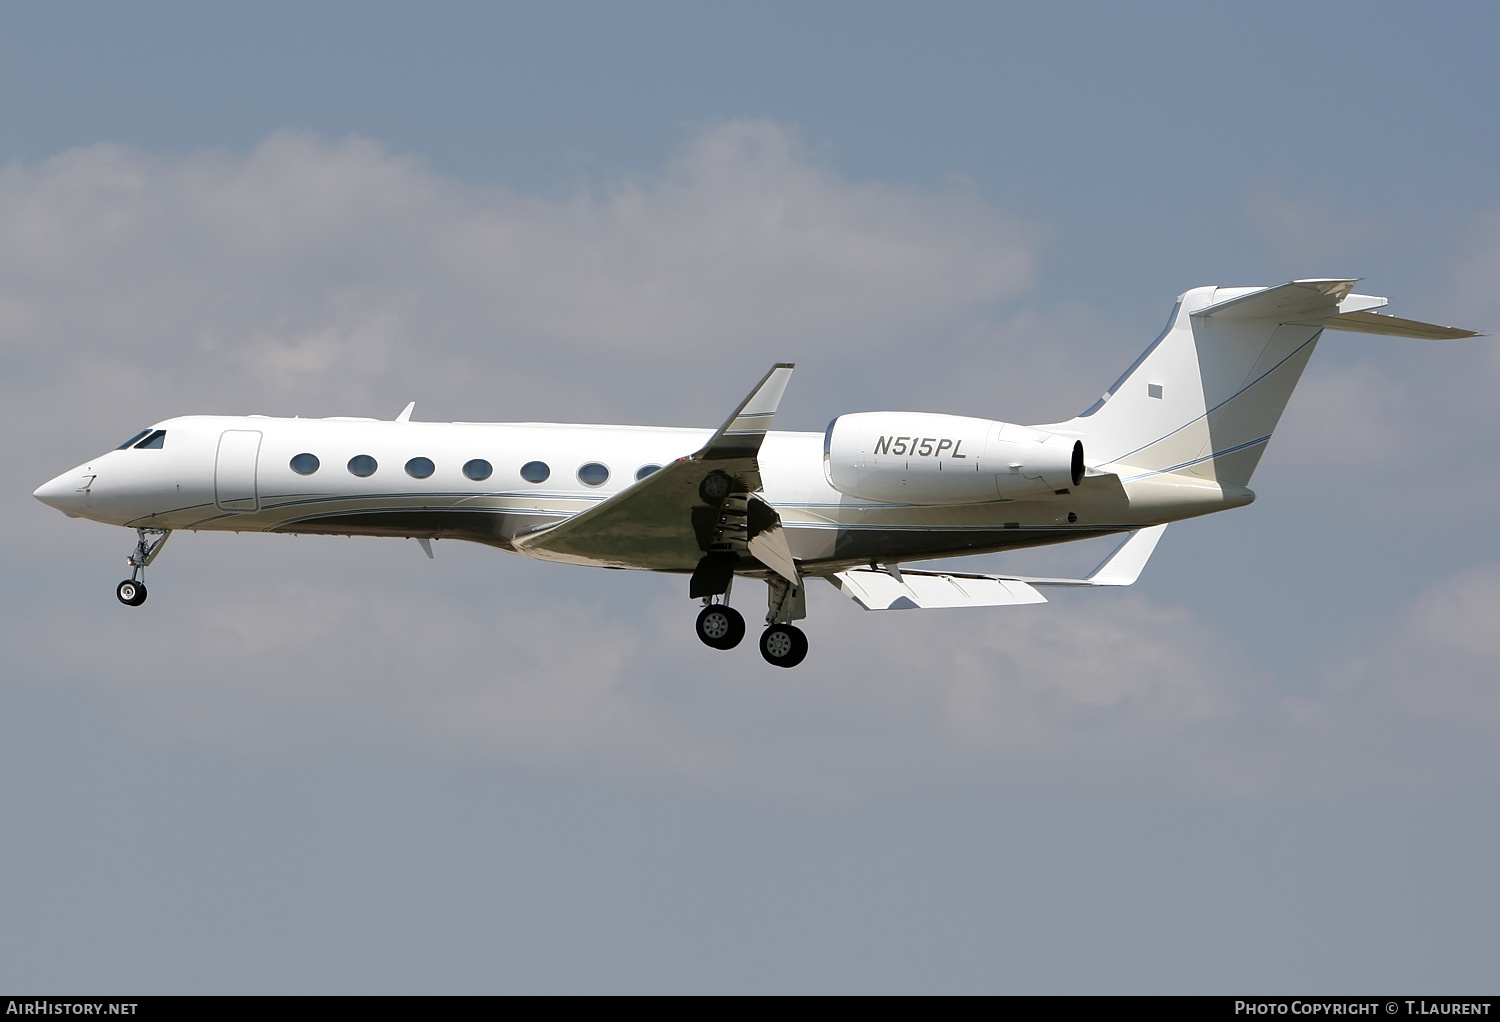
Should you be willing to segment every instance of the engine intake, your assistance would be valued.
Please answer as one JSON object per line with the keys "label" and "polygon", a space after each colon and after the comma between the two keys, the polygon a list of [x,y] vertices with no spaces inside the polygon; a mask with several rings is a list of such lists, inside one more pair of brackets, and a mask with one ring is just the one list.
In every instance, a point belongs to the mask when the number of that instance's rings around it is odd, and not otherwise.
{"label": "engine intake", "polygon": [[904,412],[866,412],[843,415],[831,422],[825,435],[824,469],[829,484],[845,495],[881,502],[931,505],[969,503],[1050,495],[1080,484],[1085,470],[1082,441],[1034,428],[991,420],[934,413]]}

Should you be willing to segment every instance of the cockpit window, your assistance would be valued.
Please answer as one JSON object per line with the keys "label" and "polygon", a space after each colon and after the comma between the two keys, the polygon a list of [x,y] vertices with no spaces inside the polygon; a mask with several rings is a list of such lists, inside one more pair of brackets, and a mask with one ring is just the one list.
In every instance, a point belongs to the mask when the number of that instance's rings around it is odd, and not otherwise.
{"label": "cockpit window", "polygon": [[139,432],[123,443],[116,449],[121,450],[130,448],[153,431],[149,428]]}
{"label": "cockpit window", "polygon": [[135,449],[162,449],[164,446],[164,440],[167,432],[163,430],[158,430],[153,432],[145,439],[135,445]]}

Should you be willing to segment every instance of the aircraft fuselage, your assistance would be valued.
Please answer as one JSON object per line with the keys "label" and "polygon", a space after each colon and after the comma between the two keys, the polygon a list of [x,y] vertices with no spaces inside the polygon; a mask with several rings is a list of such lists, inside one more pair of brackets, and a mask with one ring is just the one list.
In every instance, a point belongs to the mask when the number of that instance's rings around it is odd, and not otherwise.
{"label": "aircraft fuselage", "polygon": [[[571,517],[621,492],[651,471],[698,450],[713,432],[705,429],[549,423],[440,423],[341,418],[313,419],[252,416],[184,416],[156,423],[137,444],[163,432],[156,446],[115,449],[52,479],[35,496],[70,515],[133,528],[271,532],[467,540],[510,550],[517,534]],[[1041,499],[935,506],[871,502],[838,493],[824,475],[822,433],[767,432],[760,454],[764,499],[780,513],[792,552],[807,574],[878,560],[896,562],[1041,545],[1121,532],[1248,503],[1252,494],[1174,477],[1154,477],[1120,485],[1087,478],[1072,492]]]}

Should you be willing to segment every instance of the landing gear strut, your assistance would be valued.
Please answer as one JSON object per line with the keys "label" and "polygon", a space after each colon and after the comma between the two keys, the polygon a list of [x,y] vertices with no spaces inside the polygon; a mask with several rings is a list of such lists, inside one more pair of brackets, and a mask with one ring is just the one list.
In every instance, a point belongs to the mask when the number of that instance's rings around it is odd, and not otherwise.
{"label": "landing gear strut", "polygon": [[117,600],[128,606],[140,606],[146,601],[148,593],[142,579],[145,568],[154,560],[169,537],[171,530],[144,528],[137,528],[138,539],[135,549],[126,561],[132,569],[130,578],[119,583],[116,588]]}
{"label": "landing gear strut", "polygon": [[790,668],[802,663],[808,652],[809,644],[804,632],[789,622],[806,617],[804,585],[800,583],[796,584],[778,576],[772,576],[768,581],[768,596],[767,629],[763,632],[759,644],[763,658],[769,663],[779,667]]}

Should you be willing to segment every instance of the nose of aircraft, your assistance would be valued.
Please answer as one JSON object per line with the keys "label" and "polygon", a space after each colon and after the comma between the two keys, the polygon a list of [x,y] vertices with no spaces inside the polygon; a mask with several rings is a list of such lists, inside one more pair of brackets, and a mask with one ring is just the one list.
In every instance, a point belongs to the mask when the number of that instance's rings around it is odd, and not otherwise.
{"label": "nose of aircraft", "polygon": [[88,503],[89,495],[95,476],[80,469],[75,469],[57,476],[34,491],[33,496],[40,501],[53,507],[72,518],[81,516]]}

